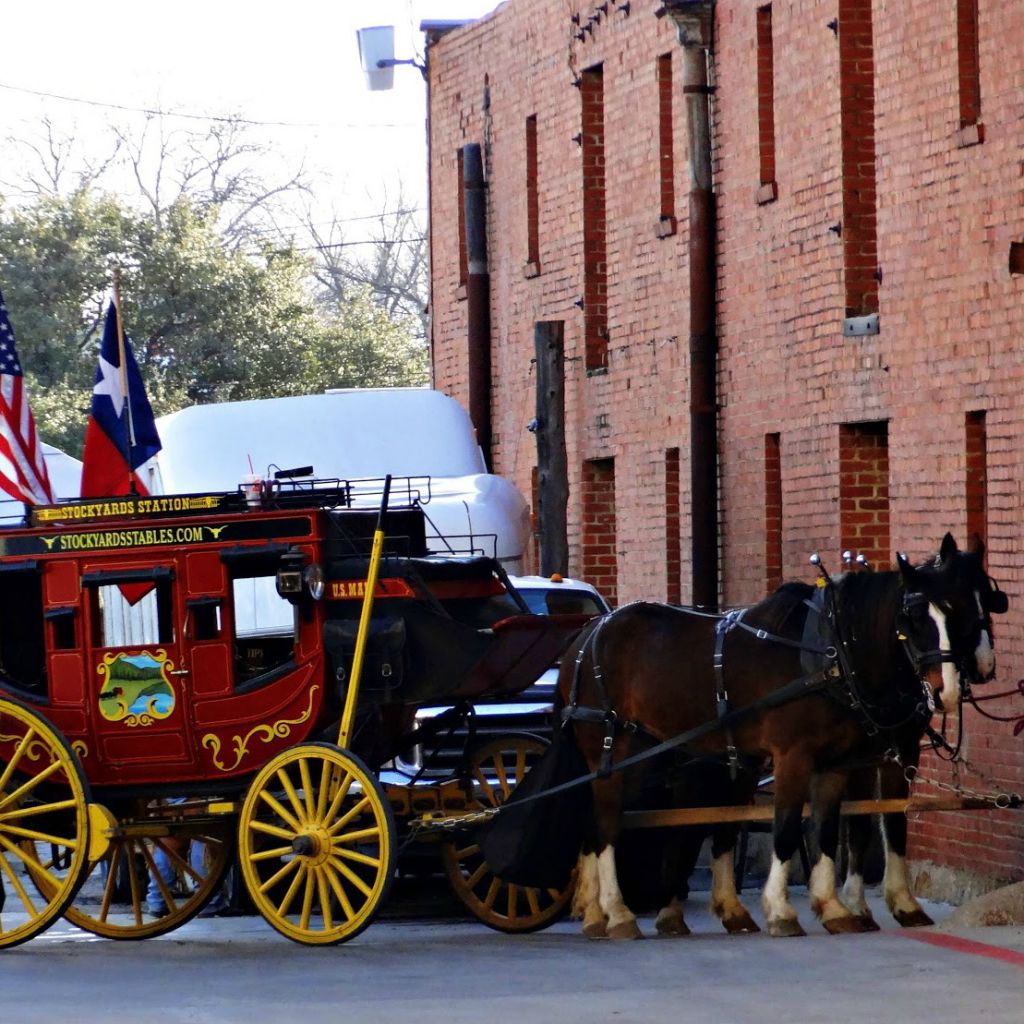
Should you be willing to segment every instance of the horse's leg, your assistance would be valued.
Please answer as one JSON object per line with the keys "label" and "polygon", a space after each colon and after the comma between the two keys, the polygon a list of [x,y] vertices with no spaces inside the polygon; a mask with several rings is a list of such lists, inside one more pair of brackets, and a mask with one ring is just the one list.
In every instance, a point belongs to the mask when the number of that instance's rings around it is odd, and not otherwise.
{"label": "horse's leg", "polygon": [[597,855],[592,851],[583,851],[580,855],[576,889],[573,898],[573,915],[582,919],[582,931],[587,938],[607,938],[607,918],[600,906],[600,890]]}
{"label": "horse's leg", "polygon": [[[847,874],[843,889],[843,901],[860,920],[863,931],[879,930],[866,901],[864,874],[866,858],[874,826],[874,818],[869,815],[852,815],[846,818],[848,861]],[[877,768],[871,767],[859,769],[851,773],[847,788],[848,799],[871,799],[876,794]]]}
{"label": "horse's leg", "polygon": [[687,827],[673,830],[665,837],[666,845],[663,858],[662,881],[667,900],[659,912],[654,926],[659,934],[671,936],[685,936],[691,932],[684,920],[683,903],[688,893],[688,881],[695,867],[703,839],[703,831],[698,828]]}
{"label": "horse's leg", "polygon": [[836,887],[836,855],[838,847],[840,819],[840,804],[847,782],[847,772],[832,771],[820,773],[814,776],[812,792],[812,806],[817,838],[818,858],[812,870],[808,885],[811,908],[830,934],[858,932],[865,930],[860,918],[839,900]]}
{"label": "horse's leg", "polygon": [[593,786],[595,814],[598,841],[596,845],[600,907],[607,919],[607,936],[614,939],[633,939],[642,937],[634,915],[625,904],[618,882],[615,858],[615,843],[619,836],[623,803],[623,778],[622,773],[594,781]]}
{"label": "horse's leg", "polygon": [[759,928],[739,899],[736,889],[734,851],[739,830],[738,825],[718,825],[712,829],[712,883],[711,910],[720,920],[729,934],[759,932]]}
{"label": "horse's leg", "polygon": [[802,836],[802,811],[809,784],[811,769],[810,759],[802,753],[775,757],[775,789],[773,835],[773,852],[770,870],[762,895],[762,905],[770,934],[774,937],[802,936],[806,934],[799,923],[796,911],[789,900],[788,881],[791,858],[797,850]]}
{"label": "horse's leg", "polygon": [[[883,887],[886,903],[895,920],[903,927],[917,927],[930,925],[934,923],[911,892],[909,874],[906,861],[907,839],[907,818],[905,812],[883,814],[883,833],[885,853],[885,868]],[[909,793],[909,784],[900,765],[888,762],[880,768],[880,793],[883,798],[906,798]],[[912,748],[907,744],[901,752],[903,763],[916,768],[919,756],[919,750],[916,744]]]}

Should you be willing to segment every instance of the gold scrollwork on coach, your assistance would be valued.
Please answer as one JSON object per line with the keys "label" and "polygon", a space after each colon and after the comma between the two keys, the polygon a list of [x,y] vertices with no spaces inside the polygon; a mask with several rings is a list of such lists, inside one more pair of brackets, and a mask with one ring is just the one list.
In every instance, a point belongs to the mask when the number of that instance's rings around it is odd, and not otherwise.
{"label": "gold scrollwork on coach", "polygon": [[308,708],[297,718],[290,720],[281,720],[270,725],[260,724],[249,731],[244,737],[237,735],[232,738],[235,759],[232,764],[226,765],[220,760],[221,740],[216,734],[208,733],[203,736],[201,741],[204,748],[209,748],[212,752],[212,761],[216,768],[223,772],[230,772],[236,769],[249,751],[248,746],[251,740],[257,738],[263,743],[268,743],[277,738],[287,738],[291,733],[293,727],[304,723],[311,717],[315,695],[319,688],[315,685],[310,688]]}

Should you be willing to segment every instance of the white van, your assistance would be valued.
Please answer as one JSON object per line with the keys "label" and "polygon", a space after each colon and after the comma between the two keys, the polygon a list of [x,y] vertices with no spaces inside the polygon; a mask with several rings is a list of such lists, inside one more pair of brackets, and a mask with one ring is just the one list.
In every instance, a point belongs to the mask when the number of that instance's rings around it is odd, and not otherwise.
{"label": "white van", "polygon": [[[271,480],[277,471],[309,466],[314,477],[353,480],[393,477],[412,479],[427,518],[427,545],[437,553],[474,553],[498,558],[509,573],[520,571],[529,533],[529,510],[523,497],[511,482],[488,473],[469,416],[457,401],[437,391],[421,388],[336,390],[321,394],[193,406],[157,419],[163,449],[156,458],[152,490],[167,493],[193,493],[234,489],[252,474]],[[395,480],[394,505],[403,502],[401,481]]]}

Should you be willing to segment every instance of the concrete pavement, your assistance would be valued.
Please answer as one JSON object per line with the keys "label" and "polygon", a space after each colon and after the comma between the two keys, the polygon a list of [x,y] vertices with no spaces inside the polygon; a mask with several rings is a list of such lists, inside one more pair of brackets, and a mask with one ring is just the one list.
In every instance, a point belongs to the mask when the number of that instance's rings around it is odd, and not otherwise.
{"label": "concrete pavement", "polygon": [[[869,898],[883,932],[831,937],[812,921],[804,890],[793,891],[808,937],[800,939],[726,935],[706,911],[706,894],[694,893],[686,907],[691,937],[620,943],[583,940],[576,922],[565,921],[538,935],[507,936],[465,919],[384,919],[347,945],[313,950],[288,942],[255,917],[198,920],[172,935],[142,943],[116,943],[86,935],[62,923],[25,945],[0,952],[0,1002],[4,1024],[47,1024],[69,1015],[82,1024],[117,1021],[204,1024],[329,1017],[351,1024],[521,1024],[525,1021],[717,1024],[810,1024],[860,1021],[934,1024],[935,1019],[1017,1023],[1024,1012],[1024,928],[1009,927],[940,931],[951,907],[927,905],[941,927],[911,932],[896,930],[876,893]],[[647,936],[655,934],[651,917],[640,921]],[[757,920],[756,899],[748,898]]]}

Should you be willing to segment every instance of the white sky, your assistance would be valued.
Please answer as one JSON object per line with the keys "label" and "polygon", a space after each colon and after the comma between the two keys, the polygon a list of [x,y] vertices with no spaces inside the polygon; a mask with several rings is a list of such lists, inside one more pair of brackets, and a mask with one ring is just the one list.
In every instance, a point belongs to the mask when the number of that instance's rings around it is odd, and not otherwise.
{"label": "white sky", "polygon": [[[32,137],[44,115],[59,129],[76,135],[99,159],[104,126],[113,121],[129,127],[143,123],[142,114],[36,96],[16,89],[49,93],[107,104],[220,116],[237,114],[252,120],[288,122],[294,127],[267,125],[257,129],[259,140],[270,145],[283,166],[294,166],[304,157],[317,187],[316,208],[349,216],[379,211],[384,191],[394,197],[401,179],[407,197],[417,206],[425,205],[425,92],[421,75],[412,67],[395,67],[393,92],[368,92],[360,69],[355,30],[366,25],[395,24],[397,58],[423,55],[420,21],[479,17],[498,6],[498,0],[178,0],[174,3],[132,0],[40,0],[0,5],[3,48],[0,64],[0,139]],[[10,180],[12,149],[6,145],[0,178]],[[167,123],[202,128],[202,121],[174,120]]]}

